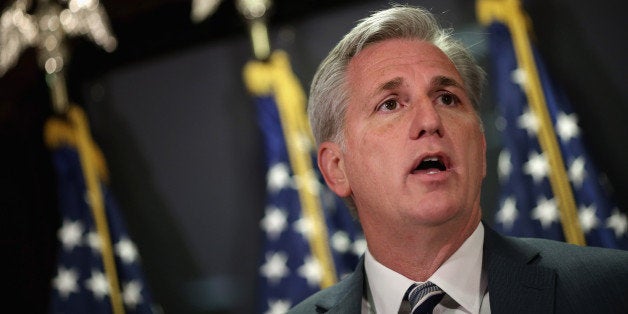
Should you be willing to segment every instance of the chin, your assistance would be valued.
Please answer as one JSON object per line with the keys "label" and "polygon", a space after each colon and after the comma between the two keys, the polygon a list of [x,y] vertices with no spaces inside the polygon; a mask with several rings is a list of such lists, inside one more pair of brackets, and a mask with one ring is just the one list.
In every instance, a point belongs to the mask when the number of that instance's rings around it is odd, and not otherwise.
{"label": "chin", "polygon": [[437,224],[446,222],[461,214],[463,206],[449,199],[432,197],[432,199],[417,201],[414,206],[408,207],[410,210],[410,216],[423,221]]}

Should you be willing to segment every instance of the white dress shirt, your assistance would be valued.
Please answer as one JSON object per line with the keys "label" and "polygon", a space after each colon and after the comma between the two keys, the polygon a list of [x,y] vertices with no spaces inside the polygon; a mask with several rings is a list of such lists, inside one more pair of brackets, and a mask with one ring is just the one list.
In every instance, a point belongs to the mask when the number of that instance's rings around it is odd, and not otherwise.
{"label": "white dress shirt", "polygon": [[[433,313],[490,313],[490,305],[488,299],[487,282],[486,275],[482,270],[482,262],[484,231],[483,225],[480,223],[476,229],[453,255],[442,264],[428,280],[437,285],[447,294],[436,307]],[[370,290],[368,294],[371,300],[363,299],[362,314],[375,313],[382,314],[397,313],[406,290],[414,281],[388,268],[377,261],[367,249],[364,261],[366,276]],[[375,307],[374,312],[371,305]]]}

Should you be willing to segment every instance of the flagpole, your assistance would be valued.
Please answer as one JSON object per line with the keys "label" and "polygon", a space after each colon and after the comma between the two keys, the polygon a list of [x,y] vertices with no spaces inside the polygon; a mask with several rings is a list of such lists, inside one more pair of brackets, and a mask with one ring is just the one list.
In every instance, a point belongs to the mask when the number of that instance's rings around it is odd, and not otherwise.
{"label": "flagpole", "polygon": [[297,79],[291,71],[287,54],[281,51],[277,51],[272,54],[267,62],[249,62],[244,69],[244,78],[248,89],[252,94],[260,96],[274,94],[282,127],[289,160],[296,178],[302,214],[312,225],[312,232],[308,239],[311,251],[321,267],[322,273],[320,288],[326,288],[337,282],[336,270],[329,245],[329,239],[318,188],[316,186],[318,182],[314,174],[310,146],[304,143],[311,143],[311,131],[304,121],[306,97]]}
{"label": "flagpole", "polygon": [[[124,314],[125,310],[121,294],[116,266],[100,182],[97,169],[98,163],[98,154],[94,151],[87,120],[83,111],[79,108],[70,104],[63,70],[68,57],[65,41],[69,31],[52,23],[40,23],[38,47],[39,45],[38,57],[40,65],[46,72],[46,80],[50,90],[53,106],[55,113],[66,116],[70,122],[74,139],[78,153],[86,187],[88,204],[95,222],[97,232],[101,241],[101,256],[108,283],[112,312],[116,314]],[[111,36],[106,28],[105,19],[103,11],[96,11],[96,15],[100,20],[101,32],[92,34],[94,40],[106,49],[113,49],[116,44],[115,38]],[[40,0],[36,16],[44,20],[58,20],[61,10],[58,5],[47,0]],[[100,9],[96,0],[96,10]]]}
{"label": "flagpole", "polygon": [[320,288],[326,288],[337,282],[336,271],[329,243],[327,228],[320,200],[319,192],[317,187],[318,181],[314,174],[311,153],[311,145],[304,145],[304,140],[309,142],[312,138],[311,131],[307,122],[305,109],[306,97],[296,77],[292,72],[287,54],[280,52],[270,54],[269,38],[264,16],[272,4],[270,0],[247,1],[239,0],[235,2],[239,10],[249,23],[251,39],[255,56],[258,61],[268,61],[264,63],[250,63],[245,67],[244,74],[245,81],[250,91],[258,95],[274,93],[284,136],[284,140],[288,153],[288,157],[294,173],[303,216],[312,224],[312,232],[308,240],[313,255],[318,262],[322,270]]}
{"label": "flagpole", "polygon": [[75,142],[78,152],[87,192],[88,204],[92,212],[96,227],[97,232],[101,240],[101,256],[106,276],[109,284],[112,312],[115,314],[124,314],[125,312],[123,303],[119,287],[118,276],[112,247],[112,243],[108,228],[106,213],[97,169],[98,161],[96,152],[94,152],[87,120],[84,113],[77,106],[69,106],[68,95],[62,68],[57,71],[46,75],[46,80],[50,90],[55,113],[66,116],[71,123]]}
{"label": "flagpole", "polygon": [[61,115],[65,114],[67,112],[69,105],[67,89],[64,75],[62,70],[57,73],[46,74],[46,81],[49,88],[54,112]]}
{"label": "flagpole", "polygon": [[101,239],[101,251],[105,272],[109,281],[111,302],[113,313],[118,314],[124,314],[125,312],[120,291],[117,272],[108,225],[102,192],[94,160],[95,153],[91,148],[89,130],[85,114],[76,107],[74,107],[67,113],[75,129],[76,140],[86,186],[89,203],[95,222],[97,232]]}
{"label": "flagpole", "polygon": [[546,103],[544,94],[537,70],[528,34],[530,26],[529,19],[524,13],[518,0],[477,0],[476,5],[476,12],[481,23],[487,25],[496,20],[505,24],[509,29],[512,35],[517,62],[525,74],[525,83],[523,87],[532,111],[540,121],[539,132],[539,143],[542,149],[546,153],[550,167],[549,180],[551,187],[560,209],[560,217],[564,235],[567,242],[579,245],[586,245],[584,237],[578,218],[575,201],[560,149]]}
{"label": "flagpole", "polygon": [[[318,181],[314,175],[310,146],[302,144],[311,138],[309,129],[301,123],[305,114],[304,105],[306,98],[296,79],[290,70],[287,55],[283,54],[276,54],[274,62],[280,71],[276,71],[276,97],[283,128],[290,161],[293,166],[299,189],[298,189],[304,214],[313,224],[313,233],[309,240],[312,251],[319,262],[323,270],[320,288],[325,288],[337,283],[336,272],[330,248],[325,220],[317,187]],[[301,102],[302,106],[297,106],[297,102]]]}

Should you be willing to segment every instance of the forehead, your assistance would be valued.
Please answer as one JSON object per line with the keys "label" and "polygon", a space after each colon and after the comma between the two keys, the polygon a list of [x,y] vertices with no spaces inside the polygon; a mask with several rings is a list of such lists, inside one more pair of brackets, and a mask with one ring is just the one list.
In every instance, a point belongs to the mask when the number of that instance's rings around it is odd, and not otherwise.
{"label": "forehead", "polygon": [[446,75],[454,78],[461,83],[460,75],[451,61],[439,48],[432,44],[427,42],[414,39],[390,39],[383,41],[371,44],[363,49],[350,60],[347,69],[347,76],[348,80],[353,82],[365,80],[375,83],[380,79],[385,80],[385,76],[390,73],[418,71],[421,72],[413,74],[420,74],[429,75],[428,71],[440,71],[442,75]]}

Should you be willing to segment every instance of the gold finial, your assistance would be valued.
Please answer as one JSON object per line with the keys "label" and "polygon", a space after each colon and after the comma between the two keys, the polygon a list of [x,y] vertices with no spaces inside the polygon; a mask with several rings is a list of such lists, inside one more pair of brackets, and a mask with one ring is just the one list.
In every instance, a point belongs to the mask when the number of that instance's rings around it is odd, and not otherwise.
{"label": "gold finial", "polygon": [[69,105],[68,95],[63,71],[69,55],[65,42],[67,36],[85,35],[108,52],[113,51],[117,45],[117,40],[112,34],[107,16],[98,0],[61,0],[68,5],[64,10],[57,2],[48,0],[39,0],[34,16],[27,13],[32,4],[30,0],[16,0],[11,6],[4,11],[0,17],[0,76],[15,64],[21,52],[30,46],[36,46],[38,50],[38,60],[40,67],[46,72],[46,80],[50,88],[53,107],[57,113],[65,113]]}
{"label": "gold finial", "polygon": [[270,0],[236,0],[236,5],[239,11],[248,22],[251,40],[255,57],[259,60],[266,60],[270,55],[270,43],[266,21],[266,16],[272,4]]}
{"label": "gold finial", "polygon": [[9,69],[14,66],[23,50],[34,44],[37,38],[38,31],[37,24],[34,17],[26,13],[31,4],[31,0],[16,0],[13,4],[7,7],[0,16],[0,77]]}

